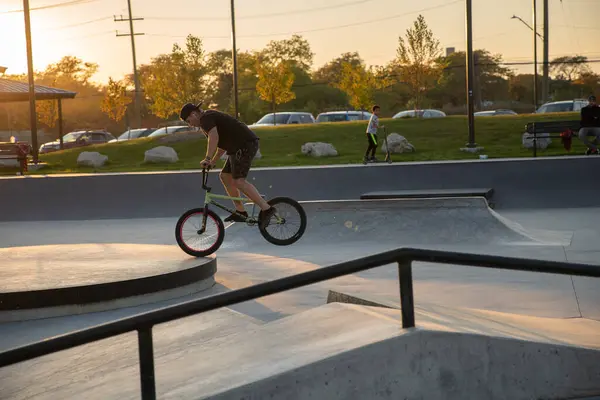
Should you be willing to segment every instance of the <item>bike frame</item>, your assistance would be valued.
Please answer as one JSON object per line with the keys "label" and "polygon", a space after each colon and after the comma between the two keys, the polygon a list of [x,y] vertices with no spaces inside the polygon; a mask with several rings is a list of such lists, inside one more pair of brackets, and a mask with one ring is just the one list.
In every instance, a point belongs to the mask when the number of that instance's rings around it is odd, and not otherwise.
{"label": "bike frame", "polygon": [[202,221],[202,230],[204,231],[206,227],[206,223],[207,213],[209,209],[209,205],[213,205],[232,214],[238,212],[234,209],[231,209],[215,201],[216,199],[249,202],[253,204],[252,214],[246,219],[246,223],[255,223],[259,222],[254,218],[256,204],[250,199],[245,197],[235,197],[224,195],[220,195],[211,193],[212,188],[208,186],[207,187],[208,171],[205,169],[202,170],[203,176],[203,182],[202,187],[205,191],[204,209],[204,213]]}

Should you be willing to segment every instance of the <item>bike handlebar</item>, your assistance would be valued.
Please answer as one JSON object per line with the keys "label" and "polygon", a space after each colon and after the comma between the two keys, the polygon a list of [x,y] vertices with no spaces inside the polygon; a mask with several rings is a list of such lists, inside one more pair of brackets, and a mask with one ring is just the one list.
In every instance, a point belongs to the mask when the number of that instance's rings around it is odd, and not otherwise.
{"label": "bike handlebar", "polygon": [[208,172],[210,169],[210,167],[204,167],[206,168],[202,168],[202,176],[203,174],[202,181],[202,186],[203,190],[210,190],[211,188],[207,186],[206,187],[208,176]]}

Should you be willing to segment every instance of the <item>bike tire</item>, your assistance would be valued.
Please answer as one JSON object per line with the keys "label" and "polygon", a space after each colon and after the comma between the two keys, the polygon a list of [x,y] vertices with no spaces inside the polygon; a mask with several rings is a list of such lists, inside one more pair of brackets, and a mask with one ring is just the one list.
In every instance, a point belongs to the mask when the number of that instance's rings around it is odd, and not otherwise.
{"label": "bike tire", "polygon": [[284,239],[279,239],[274,237],[259,224],[258,226],[261,234],[266,240],[272,244],[282,246],[290,245],[298,241],[304,235],[307,225],[307,216],[302,206],[296,201],[287,197],[276,197],[268,201],[270,205],[275,207],[279,204],[287,204],[292,206],[296,211],[300,217],[300,226],[297,232],[293,234],[290,238]]}
{"label": "bike tire", "polygon": [[211,246],[206,249],[202,250],[193,249],[186,244],[183,237],[182,229],[185,222],[192,216],[197,214],[202,218],[206,210],[203,208],[195,208],[187,211],[178,219],[175,230],[176,241],[181,249],[188,254],[195,257],[205,257],[217,251],[223,243],[225,234],[225,228],[222,220],[214,211],[210,210],[207,211],[206,216],[215,222],[218,230],[215,242]]}

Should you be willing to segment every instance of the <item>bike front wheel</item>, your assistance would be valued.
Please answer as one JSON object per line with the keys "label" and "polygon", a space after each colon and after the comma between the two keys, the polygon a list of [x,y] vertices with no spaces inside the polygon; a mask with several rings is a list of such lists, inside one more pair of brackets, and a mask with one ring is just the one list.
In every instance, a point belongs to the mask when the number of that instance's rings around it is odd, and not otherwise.
{"label": "bike front wheel", "polygon": [[307,219],[306,214],[302,206],[296,201],[290,198],[284,197],[276,197],[267,202],[276,209],[275,215],[271,217],[269,224],[264,228],[259,223],[259,230],[263,237],[270,243],[283,246],[290,245],[298,241],[303,235],[306,229],[307,223]]}
{"label": "bike front wheel", "polygon": [[[176,225],[175,234],[178,245],[184,252],[195,257],[205,257],[215,252],[222,244],[224,239],[225,231],[224,225],[221,219],[215,212],[209,210],[205,213],[205,208],[196,208],[185,212],[179,219]],[[204,217],[206,217],[206,224],[205,229],[202,229]]]}

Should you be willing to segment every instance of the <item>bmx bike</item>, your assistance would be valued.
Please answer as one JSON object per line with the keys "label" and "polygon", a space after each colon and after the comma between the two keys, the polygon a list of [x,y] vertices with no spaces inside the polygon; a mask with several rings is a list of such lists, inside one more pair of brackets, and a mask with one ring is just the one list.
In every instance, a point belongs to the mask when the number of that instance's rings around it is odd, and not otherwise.
{"label": "bmx bike", "polygon": [[[176,224],[175,234],[178,245],[185,253],[197,257],[205,257],[217,251],[223,243],[225,235],[225,228],[224,223],[220,216],[210,209],[208,205],[213,205],[228,212],[245,218],[244,222],[249,226],[258,225],[259,232],[269,242],[275,245],[286,246],[297,242],[304,234],[307,224],[306,214],[302,206],[296,201],[287,197],[274,197],[266,202],[276,208],[276,212],[266,224],[259,224],[261,212],[255,215],[256,205],[248,198],[211,194],[211,187],[207,186],[208,170],[202,169],[202,187],[205,191],[205,199],[203,207],[191,209],[182,214]],[[252,212],[246,217],[227,207],[218,203],[216,199],[225,200],[236,200],[253,203]],[[289,235],[278,237],[268,228],[276,228],[273,230],[281,230],[291,226],[293,229]],[[198,244],[204,241],[206,244]]]}

